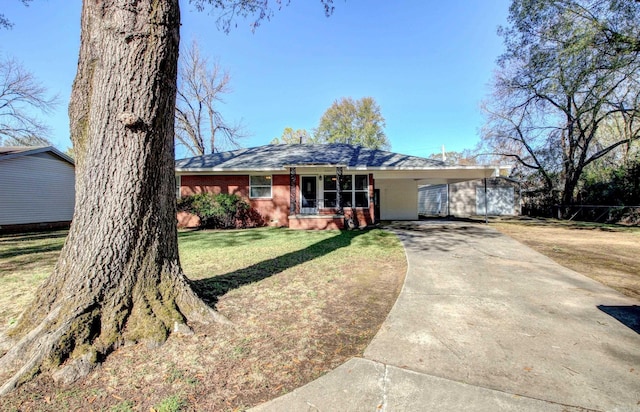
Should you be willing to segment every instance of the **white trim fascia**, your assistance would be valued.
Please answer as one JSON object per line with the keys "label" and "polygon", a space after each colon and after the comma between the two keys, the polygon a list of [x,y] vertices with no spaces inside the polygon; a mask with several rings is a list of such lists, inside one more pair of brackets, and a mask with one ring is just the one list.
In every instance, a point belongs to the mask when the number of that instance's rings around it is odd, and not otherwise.
{"label": "white trim fascia", "polygon": [[294,167],[292,168],[325,168],[329,167],[330,168],[336,167],[348,168],[348,165],[342,164],[319,164],[321,163],[315,164],[307,163],[305,164],[287,164],[282,166],[282,168],[287,169]]}
{"label": "white trim fascia", "polygon": [[61,152],[53,146],[44,146],[42,147],[35,147],[29,150],[21,151],[15,153],[2,155],[0,156],[0,160],[6,160],[19,157],[28,156],[36,154],[50,152],[56,156],[69,163],[75,166],[75,162],[72,158],[65,154]]}
{"label": "white trim fascia", "polygon": [[241,168],[175,168],[175,169],[176,174],[180,174],[193,173],[202,174],[206,173],[211,174],[211,173],[224,174],[236,174],[240,173],[244,174],[259,173],[268,173],[285,174],[285,171],[282,169],[264,168],[253,168],[251,169]]}
{"label": "white trim fascia", "polygon": [[403,172],[437,171],[439,170],[454,171],[458,170],[465,171],[489,171],[493,174],[498,166],[482,165],[484,166],[452,166],[414,167],[350,167],[342,165],[286,165],[279,169],[269,168],[253,168],[249,169],[245,168],[175,168],[176,174],[185,174],[189,173],[202,174],[209,174],[213,173],[222,174],[235,174],[240,173],[244,174],[259,173],[285,174],[288,168],[293,167],[303,169],[308,168],[331,167],[343,167],[345,172],[359,172],[394,171]]}

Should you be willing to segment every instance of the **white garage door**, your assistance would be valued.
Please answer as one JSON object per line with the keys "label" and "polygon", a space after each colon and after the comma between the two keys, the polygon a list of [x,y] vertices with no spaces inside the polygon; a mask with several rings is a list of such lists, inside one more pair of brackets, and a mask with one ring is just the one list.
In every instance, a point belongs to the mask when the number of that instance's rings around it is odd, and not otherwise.
{"label": "white garage door", "polygon": [[383,220],[418,220],[418,189],[416,181],[412,179],[375,179],[376,188],[380,189],[380,218]]}
{"label": "white garage door", "polygon": [[[496,216],[501,215],[514,215],[514,187],[499,187],[497,188],[487,188],[487,214]],[[476,187],[476,213],[479,215],[485,215],[485,192],[483,187]]]}

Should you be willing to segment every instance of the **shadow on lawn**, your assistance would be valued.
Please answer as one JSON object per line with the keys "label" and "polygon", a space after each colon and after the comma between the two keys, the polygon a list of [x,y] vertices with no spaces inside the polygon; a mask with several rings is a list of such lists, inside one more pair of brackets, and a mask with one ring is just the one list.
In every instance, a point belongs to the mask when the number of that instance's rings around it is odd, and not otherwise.
{"label": "shadow on lawn", "polygon": [[260,228],[221,230],[205,229],[183,230],[179,231],[179,240],[187,240],[194,245],[201,243],[208,245],[214,242],[217,248],[242,246],[251,244],[252,242],[265,239],[270,236],[270,232],[274,231],[278,231],[281,236],[290,236],[291,231],[286,231],[281,228],[271,227],[264,227]]}
{"label": "shadow on lawn", "polygon": [[268,278],[283,271],[350,245],[354,239],[365,232],[359,231],[342,231],[335,236],[318,242],[303,249],[281,255],[229,273],[208,278],[191,281],[193,288],[200,297],[212,307],[216,305],[219,298],[228,292],[239,287]]}
{"label": "shadow on lawn", "polygon": [[0,259],[5,259],[24,256],[34,254],[40,254],[48,252],[57,252],[61,250],[67,235],[69,231],[57,231],[53,232],[48,232],[2,235],[0,238]]}

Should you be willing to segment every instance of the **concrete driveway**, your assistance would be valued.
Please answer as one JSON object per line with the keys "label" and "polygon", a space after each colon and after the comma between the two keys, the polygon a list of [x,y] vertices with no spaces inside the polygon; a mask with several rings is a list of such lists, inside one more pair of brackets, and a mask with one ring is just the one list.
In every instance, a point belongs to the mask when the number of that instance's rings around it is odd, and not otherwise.
{"label": "concrete driveway", "polygon": [[464,223],[400,222],[389,227],[401,238],[410,264],[403,290],[383,326],[361,358],[355,358],[319,379],[280,398],[259,406],[254,410],[285,411],[581,411],[640,411],[640,310],[638,302],[577,273],[560,266],[544,256],[484,225]]}

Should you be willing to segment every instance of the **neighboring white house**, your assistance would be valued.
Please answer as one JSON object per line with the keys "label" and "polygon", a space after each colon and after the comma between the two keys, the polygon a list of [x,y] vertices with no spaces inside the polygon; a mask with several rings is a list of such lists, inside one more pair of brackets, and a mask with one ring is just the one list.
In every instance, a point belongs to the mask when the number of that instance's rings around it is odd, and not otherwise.
{"label": "neighboring white house", "polygon": [[52,227],[67,224],[71,221],[73,215],[75,196],[75,167],[73,159],[52,147],[0,147],[0,231],[24,228]]}
{"label": "neighboring white house", "polygon": [[485,204],[487,210],[486,214],[491,216],[512,215],[517,215],[521,214],[520,189],[519,182],[505,177],[496,177],[487,179],[486,194],[485,202],[485,188],[483,179],[450,184],[430,185],[418,187],[418,207],[420,215],[431,216],[449,216],[464,217],[476,215],[485,215]]}

